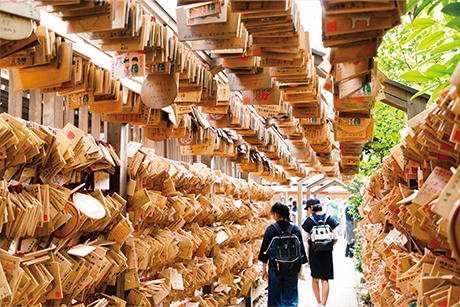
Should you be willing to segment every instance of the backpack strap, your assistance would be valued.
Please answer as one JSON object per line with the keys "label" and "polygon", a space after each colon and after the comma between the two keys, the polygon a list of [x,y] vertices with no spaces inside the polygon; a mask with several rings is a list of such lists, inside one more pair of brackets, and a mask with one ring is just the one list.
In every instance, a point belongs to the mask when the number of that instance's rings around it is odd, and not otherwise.
{"label": "backpack strap", "polygon": [[289,233],[291,234],[293,229],[295,225],[292,223],[290,223],[286,231],[282,231],[282,230],[278,223],[274,223],[273,225],[277,231],[279,233],[277,234]]}
{"label": "backpack strap", "polygon": [[290,234],[292,234],[293,229],[295,225],[292,223],[290,223],[286,232]]}
{"label": "backpack strap", "polygon": [[310,217],[313,222],[314,222],[315,226],[318,226],[319,224],[315,217],[313,215],[311,216]]}
{"label": "backpack strap", "polygon": [[273,224],[274,228],[277,230],[278,234],[282,234],[283,232],[281,228],[277,222]]}
{"label": "backpack strap", "polygon": [[323,220],[323,225],[326,225],[327,221],[330,216],[330,215],[327,214],[325,217],[324,222]]}

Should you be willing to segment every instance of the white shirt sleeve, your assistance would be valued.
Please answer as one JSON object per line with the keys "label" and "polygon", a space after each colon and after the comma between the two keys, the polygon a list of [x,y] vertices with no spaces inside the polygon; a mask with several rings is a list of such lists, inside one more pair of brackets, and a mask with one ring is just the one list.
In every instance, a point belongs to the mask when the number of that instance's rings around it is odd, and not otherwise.
{"label": "white shirt sleeve", "polygon": [[338,239],[338,235],[337,228],[339,227],[337,227],[333,229],[333,239],[336,240]]}

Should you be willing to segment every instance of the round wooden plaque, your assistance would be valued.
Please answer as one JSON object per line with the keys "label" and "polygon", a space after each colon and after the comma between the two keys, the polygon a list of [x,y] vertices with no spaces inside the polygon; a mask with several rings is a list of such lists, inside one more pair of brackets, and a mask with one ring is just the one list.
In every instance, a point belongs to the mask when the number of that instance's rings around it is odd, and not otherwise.
{"label": "round wooden plaque", "polygon": [[164,141],[170,137],[172,133],[173,129],[173,125],[169,123],[168,124],[168,125],[164,127],[152,126],[143,126],[142,129],[145,136],[149,140],[157,142]]}
{"label": "round wooden plaque", "polygon": [[174,75],[170,74],[156,74],[152,75],[148,75],[145,79],[142,86],[141,91],[141,97],[143,102],[147,107],[155,109],[160,109],[168,106],[173,103],[178,93],[178,83]]}
{"label": "round wooden plaque", "polygon": [[32,34],[33,28],[33,24],[31,20],[26,18],[14,15],[4,12],[0,12],[0,20],[2,20],[2,24],[0,28],[0,40],[13,40],[13,41],[26,39]]}
{"label": "round wooden plaque", "polygon": [[54,231],[54,236],[57,238],[65,238],[69,236],[74,233],[75,230],[80,221],[80,214],[78,210],[75,206],[75,205],[68,201],[64,209],[64,214],[65,214],[71,218],[60,228]]}
{"label": "round wooden plaque", "polygon": [[73,196],[73,201],[75,205],[81,213],[92,219],[100,219],[104,217],[106,213],[104,206],[96,199],[88,195],[80,193],[75,193]]}

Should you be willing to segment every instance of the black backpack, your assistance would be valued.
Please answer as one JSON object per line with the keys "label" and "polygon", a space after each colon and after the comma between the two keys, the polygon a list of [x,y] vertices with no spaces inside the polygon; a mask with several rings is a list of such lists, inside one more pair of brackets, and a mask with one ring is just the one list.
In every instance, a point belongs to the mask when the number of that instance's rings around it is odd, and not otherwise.
{"label": "black backpack", "polygon": [[302,261],[302,257],[304,257],[301,252],[301,244],[297,236],[292,233],[295,224],[290,223],[288,229],[283,231],[277,222],[273,224],[278,234],[272,238],[267,251],[270,250],[271,254],[271,260],[273,264],[273,268],[277,275],[286,275],[299,273],[301,268]]}

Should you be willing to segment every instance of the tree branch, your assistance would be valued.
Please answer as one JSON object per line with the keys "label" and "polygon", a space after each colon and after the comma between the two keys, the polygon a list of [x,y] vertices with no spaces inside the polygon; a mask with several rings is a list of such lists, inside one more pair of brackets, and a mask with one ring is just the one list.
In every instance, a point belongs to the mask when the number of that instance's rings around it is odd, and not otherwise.
{"label": "tree branch", "polygon": [[[403,56],[404,62],[408,67],[411,71],[412,69],[408,62],[407,61],[405,52],[404,52],[401,44],[401,40],[400,39],[397,39],[400,50]],[[398,38],[400,38],[400,33],[397,26],[396,31],[396,32],[398,36]]]}

